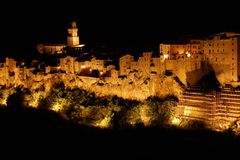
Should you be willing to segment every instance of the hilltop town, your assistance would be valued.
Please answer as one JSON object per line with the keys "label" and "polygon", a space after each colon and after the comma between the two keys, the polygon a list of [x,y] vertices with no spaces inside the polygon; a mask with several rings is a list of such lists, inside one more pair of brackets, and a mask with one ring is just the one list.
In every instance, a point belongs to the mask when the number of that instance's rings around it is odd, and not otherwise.
{"label": "hilltop town", "polygon": [[[123,76],[128,77],[134,73],[140,74],[142,76],[158,77],[168,72],[176,76],[186,87],[195,86],[202,77],[213,70],[219,83],[223,86],[227,84],[234,85],[238,85],[240,72],[238,64],[239,40],[240,34],[227,32],[216,34],[207,39],[194,39],[189,41],[188,43],[178,44],[173,43],[169,44],[161,43],[159,46],[159,53],[147,52],[142,53],[142,56],[137,57],[131,54],[127,54],[120,57],[116,65],[106,54],[105,59],[102,55],[101,59],[82,50],[86,44],[80,44],[80,39],[78,35],[78,30],[76,22],[73,22],[71,26],[68,30],[67,44],[39,44],[37,47],[39,54],[50,55],[62,55],[55,64],[49,64],[36,60],[32,60],[31,64],[27,65],[23,62],[17,62],[13,59],[7,57],[5,63],[1,63],[1,69],[2,85],[19,84],[23,84],[30,79],[33,79],[33,72],[37,76],[45,75],[46,76],[51,73],[60,73],[71,74],[90,77],[101,78],[106,77],[116,79]],[[77,53],[77,56],[73,56],[67,53]]]}
{"label": "hilltop town", "polygon": [[[94,92],[99,96],[114,95],[127,99],[139,100],[142,101],[151,96],[164,97],[169,95],[173,95],[179,98],[180,102],[178,108],[178,116],[193,119],[200,119],[205,121],[210,127],[219,129],[228,127],[233,122],[237,120],[240,114],[239,109],[235,107],[240,103],[238,99],[234,99],[237,95],[238,91],[227,90],[225,86],[231,86],[235,87],[239,86],[240,70],[239,62],[240,46],[240,34],[229,32],[225,32],[213,35],[204,39],[193,39],[188,42],[176,44],[177,43],[163,43],[159,44],[159,52],[144,52],[139,56],[128,54],[122,56],[116,61],[107,56],[97,56],[84,51],[85,44],[81,44],[78,34],[78,30],[76,22],[72,22],[68,31],[67,44],[39,44],[37,48],[40,55],[51,56],[56,56],[56,63],[50,63],[46,61],[33,60],[29,63],[24,61],[17,61],[12,58],[6,58],[4,63],[0,63],[0,86],[7,88],[22,86],[31,90],[36,90],[43,87],[45,92],[48,92],[57,81],[63,81],[66,87],[75,88],[82,88],[89,91]],[[219,88],[223,88],[223,92],[217,92],[213,87],[210,92],[206,93],[200,82],[203,78],[213,72],[216,78]],[[0,99],[2,105],[6,104],[6,96]],[[36,106],[36,102],[29,102],[29,106]],[[219,95],[224,94],[229,94],[223,102],[224,97]],[[202,88],[198,90],[192,90],[192,88]],[[224,112],[220,107],[225,107]]]}

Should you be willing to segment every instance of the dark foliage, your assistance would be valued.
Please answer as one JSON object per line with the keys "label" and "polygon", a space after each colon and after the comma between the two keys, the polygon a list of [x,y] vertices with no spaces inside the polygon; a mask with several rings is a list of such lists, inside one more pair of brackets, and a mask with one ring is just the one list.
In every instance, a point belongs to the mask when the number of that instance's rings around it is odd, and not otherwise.
{"label": "dark foliage", "polygon": [[16,89],[15,93],[14,93],[7,98],[7,107],[12,108],[16,108],[23,107],[25,106],[24,101],[25,103],[24,98],[24,92],[23,92],[21,87],[20,87],[16,88]]}
{"label": "dark foliage", "polygon": [[[166,156],[169,158],[173,158],[177,154],[182,155],[183,153],[188,155],[185,159],[192,158],[192,154],[196,155],[200,158],[209,157],[213,156],[214,158],[218,157],[227,156],[230,158],[236,154],[240,146],[240,139],[232,137],[232,136],[226,133],[220,133],[203,130],[184,130],[172,128],[147,128],[140,124],[135,129],[109,130],[104,130],[83,126],[75,125],[65,120],[58,114],[54,112],[43,110],[28,108],[23,108],[17,111],[13,109],[3,108],[0,111],[0,122],[1,136],[5,136],[1,141],[3,148],[3,153],[7,146],[11,145],[11,152],[15,152],[20,151],[24,153],[42,153],[38,156],[49,156],[51,155],[55,157],[61,156],[74,157],[77,155],[84,159],[89,158],[93,159],[97,153],[98,158],[111,159],[114,157],[117,159],[123,159],[126,157],[133,159],[158,159]],[[29,154],[24,154],[25,158]]]}
{"label": "dark foliage", "polygon": [[182,123],[186,123],[185,124],[183,127],[188,130],[207,130],[206,123],[202,122],[204,121],[194,120],[182,120]]}
{"label": "dark foliage", "polygon": [[[111,97],[104,97],[100,98],[91,93],[80,89],[63,89],[64,87],[60,82],[52,89],[51,96],[69,97],[72,102],[84,104],[83,103],[87,98],[94,97],[95,101],[86,103],[99,104],[106,106],[111,102],[111,105],[119,105],[123,108],[119,111],[113,111],[114,115],[112,119],[113,129],[107,130],[99,129],[76,124],[66,120],[58,113],[47,110],[28,108],[21,108],[23,92],[29,92],[19,87],[14,94],[8,100],[9,108],[0,108],[0,135],[5,137],[1,142],[2,146],[9,144],[16,146],[16,144],[24,144],[29,147],[19,147],[18,150],[23,149],[30,152],[38,150],[43,154],[47,151],[51,151],[50,153],[57,151],[67,155],[71,157],[75,153],[81,152],[81,157],[91,158],[92,153],[99,153],[98,155],[106,158],[106,155],[117,155],[117,158],[121,158],[128,157],[132,159],[137,159],[142,158],[147,159],[158,158],[164,155],[171,157],[172,153],[194,153],[199,155],[199,150],[203,153],[212,153],[222,151],[221,153],[230,153],[230,148],[232,153],[236,149],[240,147],[239,143],[240,139],[235,137],[228,133],[218,133],[206,130],[198,130],[204,126],[202,123],[194,122],[189,126],[194,130],[184,130],[168,127],[145,127],[143,123],[138,123],[135,128],[126,127],[126,112],[134,106],[137,106],[140,102],[121,99],[115,96]],[[153,107],[168,102],[177,102],[176,97],[170,96],[163,99],[156,97],[149,97],[146,103]],[[72,114],[78,105],[69,106],[65,112],[67,117]],[[16,147],[12,147],[11,151],[15,151]],[[45,104],[49,103],[45,98]],[[45,146],[43,149],[41,145]]]}

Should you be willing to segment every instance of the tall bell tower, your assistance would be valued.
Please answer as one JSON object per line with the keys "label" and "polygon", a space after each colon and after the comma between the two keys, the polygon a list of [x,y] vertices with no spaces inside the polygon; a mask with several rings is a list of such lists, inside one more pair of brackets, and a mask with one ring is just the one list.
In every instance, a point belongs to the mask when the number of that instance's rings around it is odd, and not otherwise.
{"label": "tall bell tower", "polygon": [[72,22],[71,24],[71,28],[68,29],[67,45],[68,46],[72,47],[77,46],[80,44],[79,36],[78,35],[78,31],[77,24],[76,22]]}

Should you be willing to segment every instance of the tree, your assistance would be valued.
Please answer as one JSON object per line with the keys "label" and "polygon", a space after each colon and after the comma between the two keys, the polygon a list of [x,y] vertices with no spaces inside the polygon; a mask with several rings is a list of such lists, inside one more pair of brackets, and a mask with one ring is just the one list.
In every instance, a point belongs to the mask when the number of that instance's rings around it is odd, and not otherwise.
{"label": "tree", "polygon": [[7,98],[7,107],[12,108],[20,108],[25,106],[24,101],[25,103],[24,96],[24,92],[23,92],[21,87],[17,87],[15,93],[14,93]]}
{"label": "tree", "polygon": [[206,129],[206,123],[203,121],[197,120],[193,120],[183,119],[182,121],[181,119],[180,126],[181,127],[187,129],[192,129],[194,130],[199,129],[197,130],[202,129]]}
{"label": "tree", "polygon": [[168,124],[170,119],[175,113],[175,109],[177,105],[178,100],[177,99],[177,98],[173,96],[169,96],[167,97],[166,97],[162,103],[158,108],[158,113],[160,118],[160,122],[163,124]]}

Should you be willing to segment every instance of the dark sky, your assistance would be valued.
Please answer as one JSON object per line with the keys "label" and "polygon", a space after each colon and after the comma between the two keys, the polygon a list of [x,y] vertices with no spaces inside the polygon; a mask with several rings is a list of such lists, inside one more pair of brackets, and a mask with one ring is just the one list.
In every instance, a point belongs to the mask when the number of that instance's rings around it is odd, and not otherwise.
{"label": "dark sky", "polygon": [[180,1],[176,2],[170,1],[167,2],[163,1],[155,2],[146,1],[142,2],[134,1],[129,2],[105,1],[98,2],[90,1],[87,4],[80,1],[69,1],[63,2],[57,1],[57,3],[46,1],[32,2],[31,4],[22,2],[16,2],[2,6],[6,10],[1,10],[0,17],[1,25],[0,36],[1,42],[0,49],[1,55],[22,54],[29,54],[36,44],[43,42],[50,43],[66,42],[66,29],[68,24],[72,19],[77,20],[78,24],[81,41],[85,43],[115,43],[113,44],[150,43],[164,39],[167,35],[171,36],[179,34],[192,34],[215,33],[221,31],[240,31],[239,16],[238,5],[233,2],[217,2],[214,4],[209,4],[209,1],[197,1],[191,2]]}

